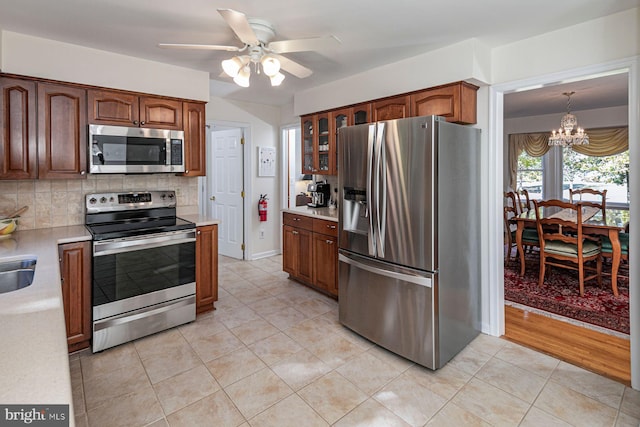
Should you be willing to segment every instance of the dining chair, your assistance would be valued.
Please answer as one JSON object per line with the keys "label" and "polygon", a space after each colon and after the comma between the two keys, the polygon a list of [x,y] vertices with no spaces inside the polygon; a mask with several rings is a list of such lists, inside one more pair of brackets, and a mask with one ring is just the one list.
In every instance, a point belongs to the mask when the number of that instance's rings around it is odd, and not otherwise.
{"label": "dining chair", "polygon": [[[518,209],[517,197],[514,192],[505,192],[504,194],[507,201],[506,205],[503,208],[503,215],[505,230],[505,236],[507,241],[506,254],[505,258],[507,262],[511,262],[513,249],[517,247],[516,236],[516,224],[513,218],[521,213]],[[538,235],[536,229],[528,228],[524,228],[522,236],[522,243],[524,247],[530,251],[532,246],[538,247]]]}
{"label": "dining chair", "polygon": [[[620,232],[618,236],[621,248],[621,259],[628,262],[629,256],[629,235],[628,230],[625,232]],[[603,258],[607,259],[611,259],[613,255],[612,245],[610,239],[606,236],[601,236],[601,249]],[[626,277],[628,276],[620,275],[617,277]],[[606,275],[610,275],[610,273],[602,273]]]}
{"label": "dining chair", "polygon": [[520,208],[520,212],[523,212],[529,210],[533,208],[533,204],[529,197],[529,192],[525,189],[521,189],[516,192],[516,195],[518,199],[518,204]]}
{"label": "dining chair", "polygon": [[[569,189],[570,203],[582,203],[583,206],[595,207],[602,210],[603,219],[605,218],[606,210],[606,197],[607,191],[606,189],[601,191],[589,188],[582,188],[578,189]],[[595,196],[596,200],[583,200],[583,195],[587,194]]]}
{"label": "dining chair", "polygon": [[[539,236],[540,258],[539,287],[543,286],[547,266],[553,266],[578,271],[579,287],[580,296],[584,296],[584,282],[596,278],[598,285],[602,284],[602,257],[600,239],[583,234],[582,227],[582,203],[573,204],[559,200],[553,199],[545,201],[533,201],[536,217],[536,223]],[[594,271],[592,267],[586,267],[585,264],[592,261],[596,261],[595,273],[585,277],[585,270]],[[554,211],[559,213],[549,214]],[[544,214],[540,209],[544,209]]]}

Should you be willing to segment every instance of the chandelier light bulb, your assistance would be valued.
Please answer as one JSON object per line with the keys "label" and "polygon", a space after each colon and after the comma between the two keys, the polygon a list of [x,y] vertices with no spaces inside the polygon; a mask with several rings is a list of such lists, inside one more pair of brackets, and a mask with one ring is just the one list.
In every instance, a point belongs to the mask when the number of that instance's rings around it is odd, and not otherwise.
{"label": "chandelier light bulb", "polygon": [[286,76],[279,72],[276,73],[276,74],[270,77],[271,85],[274,86],[278,86],[281,84],[285,77]]}
{"label": "chandelier light bulb", "polygon": [[264,55],[260,60],[264,74],[270,77],[274,77],[279,73],[280,67],[280,62],[275,58],[269,55]]}

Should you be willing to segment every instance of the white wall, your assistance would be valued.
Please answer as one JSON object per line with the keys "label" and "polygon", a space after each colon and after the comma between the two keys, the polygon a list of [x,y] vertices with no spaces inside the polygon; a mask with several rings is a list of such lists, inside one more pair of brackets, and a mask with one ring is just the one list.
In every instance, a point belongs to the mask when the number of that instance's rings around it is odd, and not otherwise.
{"label": "white wall", "polygon": [[[252,259],[280,252],[280,225],[281,217],[279,213],[281,204],[280,195],[281,165],[276,165],[277,173],[275,177],[257,177],[257,147],[276,147],[277,159],[281,159],[280,134],[280,125],[281,121],[280,108],[258,104],[228,101],[212,96],[206,108],[207,121],[214,121],[235,122],[241,124],[250,124],[250,139],[246,141],[245,153],[250,153],[250,158],[244,167],[249,168],[250,183],[245,183],[246,198],[248,198],[249,208],[245,213],[248,217],[248,228],[246,232],[247,253],[245,258]],[[257,205],[260,194],[267,194],[269,199],[269,213],[267,222],[260,222],[257,215]],[[259,231],[263,226],[265,231],[265,239],[259,239]]]}
{"label": "white wall", "polygon": [[297,116],[342,106],[426,88],[461,80],[483,82],[488,82],[491,74],[490,64],[491,52],[486,46],[473,38],[450,46],[380,67],[298,93],[294,96],[294,111]]}
{"label": "white wall", "polygon": [[209,74],[204,72],[85,47],[7,31],[1,31],[0,63],[3,72],[120,89],[204,101],[209,100]]}
{"label": "white wall", "polygon": [[492,54],[492,84],[507,82],[608,62],[640,54],[640,7],[541,35],[493,49]]}

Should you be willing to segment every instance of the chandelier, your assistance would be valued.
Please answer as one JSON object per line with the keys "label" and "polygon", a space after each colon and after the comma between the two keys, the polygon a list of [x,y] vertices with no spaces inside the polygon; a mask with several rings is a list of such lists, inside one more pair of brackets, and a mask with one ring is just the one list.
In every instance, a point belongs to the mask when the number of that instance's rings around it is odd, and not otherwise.
{"label": "chandelier", "polygon": [[[561,128],[557,131],[553,130],[548,143],[551,146],[557,145],[562,146],[585,145],[589,145],[589,136],[582,128],[577,128],[577,123],[577,119],[575,115],[571,114],[571,97],[575,92],[563,92],[563,95],[567,96],[567,114],[565,114],[561,120]],[[574,128],[578,129],[573,133]]]}
{"label": "chandelier", "polygon": [[221,64],[224,71],[228,76],[232,77],[235,83],[242,87],[249,87],[250,83],[251,69],[252,65],[256,74],[260,74],[261,70],[270,80],[272,86],[280,86],[285,77],[280,71],[280,63],[278,59],[267,53],[262,45],[249,46],[248,55],[236,56],[230,59],[223,60]]}

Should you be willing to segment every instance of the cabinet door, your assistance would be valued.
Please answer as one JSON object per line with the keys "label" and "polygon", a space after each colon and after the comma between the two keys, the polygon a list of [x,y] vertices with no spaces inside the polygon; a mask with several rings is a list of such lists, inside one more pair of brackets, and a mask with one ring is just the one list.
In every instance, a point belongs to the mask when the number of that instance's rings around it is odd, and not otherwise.
{"label": "cabinet door", "polygon": [[287,273],[293,277],[297,277],[296,265],[298,250],[297,237],[298,233],[294,227],[285,225],[283,227],[283,271]]}
{"label": "cabinet door", "polygon": [[371,108],[371,103],[362,103],[364,104],[359,104],[351,108],[352,110],[352,123],[349,123],[354,125],[370,123],[372,121]]}
{"label": "cabinet door", "polygon": [[87,150],[87,117],[86,90],[80,88],[48,83],[37,83],[38,109],[38,175],[40,179],[59,179],[86,178]]}
{"label": "cabinet door", "polygon": [[130,126],[138,126],[139,122],[139,109],[138,96],[134,94],[102,90],[94,90],[90,89],[87,94],[88,98],[88,116],[89,123],[96,124]]}
{"label": "cabinet door", "polygon": [[140,127],[145,127],[176,130],[183,130],[183,107],[181,101],[154,97],[139,97],[139,103],[140,109],[139,113],[140,121]]}
{"label": "cabinet door", "polygon": [[214,302],[218,300],[218,225],[213,225],[197,227],[196,238],[196,312],[200,313],[212,310],[214,309]]}
{"label": "cabinet door", "polygon": [[302,174],[312,174],[316,173],[317,158],[316,141],[314,134],[317,135],[316,129],[316,118],[312,115],[301,117],[302,141]]}
{"label": "cabinet door", "polygon": [[390,120],[410,117],[410,97],[403,95],[374,102],[372,107],[373,121],[377,121]]}
{"label": "cabinet door", "polygon": [[206,140],[205,103],[184,102],[183,106],[184,128],[185,176],[206,176]]}
{"label": "cabinet door", "polygon": [[331,122],[329,113],[325,113],[321,114],[318,114],[316,119],[317,127],[317,143],[316,147],[318,152],[317,157],[316,173],[327,175],[335,174],[335,156],[333,156],[331,140],[332,141],[334,136],[332,131],[333,127]]}
{"label": "cabinet door", "polygon": [[299,279],[308,283],[313,283],[313,247],[312,232],[307,230],[298,229],[297,232],[298,243],[297,264],[297,276]]}
{"label": "cabinet door", "polygon": [[465,82],[459,82],[454,84],[444,86],[425,90],[411,95],[411,110],[412,116],[417,116],[436,115],[445,117],[447,121],[464,124],[476,124],[476,92],[478,88]]}
{"label": "cabinet door", "polygon": [[313,251],[314,255],[313,260],[313,282],[315,286],[332,294],[337,296],[337,239],[331,236],[315,233],[313,235]]}
{"label": "cabinet door", "polygon": [[63,244],[58,246],[61,277],[62,294],[69,352],[76,351],[89,346],[92,332],[91,319],[91,243],[86,241],[74,243]]}
{"label": "cabinet door", "polygon": [[0,179],[37,179],[36,113],[36,87],[35,82],[10,78],[0,78],[0,136]]}

